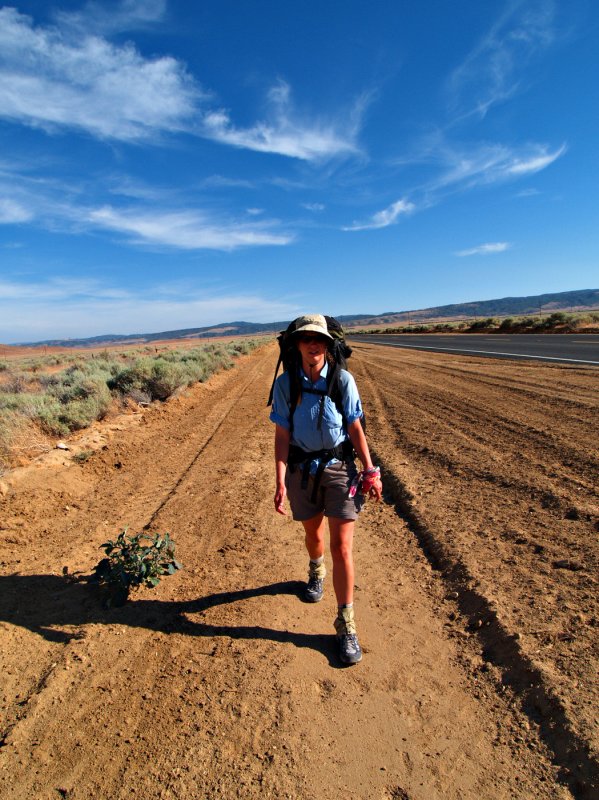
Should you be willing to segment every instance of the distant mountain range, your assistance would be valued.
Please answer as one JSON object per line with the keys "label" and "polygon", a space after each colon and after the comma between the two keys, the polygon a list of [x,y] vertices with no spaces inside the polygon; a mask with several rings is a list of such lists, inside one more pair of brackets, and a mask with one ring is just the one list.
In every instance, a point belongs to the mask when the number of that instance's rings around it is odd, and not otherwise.
{"label": "distant mountain range", "polygon": [[[599,289],[591,289],[522,297],[508,297],[492,300],[468,302],[408,311],[371,314],[341,315],[337,317],[346,328],[420,322],[437,320],[479,318],[483,317],[533,315],[558,311],[580,311],[599,308]],[[269,323],[255,323],[236,321],[209,326],[150,333],[122,335],[111,334],[79,339],[60,339],[21,343],[30,346],[40,345],[70,347],[82,347],[116,343],[143,343],[161,340],[184,339],[205,339],[223,336],[243,336],[280,331],[288,325],[289,321],[281,321]]]}

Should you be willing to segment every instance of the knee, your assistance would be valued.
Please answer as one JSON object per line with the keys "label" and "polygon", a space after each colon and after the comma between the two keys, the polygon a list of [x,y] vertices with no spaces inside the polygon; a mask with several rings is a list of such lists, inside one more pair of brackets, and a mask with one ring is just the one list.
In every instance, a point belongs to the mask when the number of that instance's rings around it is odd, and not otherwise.
{"label": "knee", "polygon": [[307,540],[314,542],[319,542],[324,541],[324,530],[319,528],[314,529],[306,529],[305,534]]}
{"label": "knee", "polygon": [[352,557],[352,547],[351,543],[343,542],[331,543],[331,555],[334,561],[342,561],[344,562],[351,561]]}

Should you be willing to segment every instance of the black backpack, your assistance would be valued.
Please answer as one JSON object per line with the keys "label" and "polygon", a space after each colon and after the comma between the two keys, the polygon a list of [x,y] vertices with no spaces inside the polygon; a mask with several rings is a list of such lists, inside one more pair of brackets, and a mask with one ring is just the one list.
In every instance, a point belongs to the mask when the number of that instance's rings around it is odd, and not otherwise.
{"label": "black backpack", "polygon": [[[321,396],[321,403],[318,424],[319,429],[324,411],[324,397],[328,395],[335,404],[341,416],[345,419],[342,404],[342,395],[339,379],[339,373],[341,369],[347,369],[347,360],[351,356],[352,350],[345,340],[345,333],[340,322],[333,317],[325,315],[328,333],[334,338],[327,344],[327,350],[332,358],[328,359],[329,365],[326,390],[305,390]],[[293,320],[286,330],[280,332],[277,338],[280,350],[279,357],[269,395],[267,406],[272,404],[275,381],[281,364],[290,377],[290,425],[293,430],[293,415],[298,402],[301,390],[300,379],[301,356],[295,344],[293,335],[297,328],[297,320]],[[365,428],[365,422],[363,417],[362,424]]]}

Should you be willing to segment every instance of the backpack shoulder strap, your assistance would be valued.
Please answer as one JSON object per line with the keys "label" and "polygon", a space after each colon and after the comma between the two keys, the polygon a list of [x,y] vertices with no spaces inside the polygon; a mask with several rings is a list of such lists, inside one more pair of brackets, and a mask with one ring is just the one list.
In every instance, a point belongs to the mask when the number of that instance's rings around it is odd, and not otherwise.
{"label": "backpack shoulder strap", "polygon": [[270,390],[268,399],[267,403],[267,407],[272,406],[273,398],[274,388],[280,366],[282,362],[283,356],[282,358],[282,353],[280,353],[274,375]]}
{"label": "backpack shoulder strap", "polygon": [[327,394],[335,404],[335,405],[343,420],[344,427],[346,427],[346,420],[343,408],[343,393],[340,378],[340,372],[341,368],[337,362],[335,365],[331,367],[327,376]]}
{"label": "backpack shoulder strap", "polygon": [[301,391],[299,371],[294,369],[289,371],[289,388],[290,392],[289,415],[290,413],[289,419],[290,429],[289,427],[290,437],[293,432],[293,417],[298,404]]}

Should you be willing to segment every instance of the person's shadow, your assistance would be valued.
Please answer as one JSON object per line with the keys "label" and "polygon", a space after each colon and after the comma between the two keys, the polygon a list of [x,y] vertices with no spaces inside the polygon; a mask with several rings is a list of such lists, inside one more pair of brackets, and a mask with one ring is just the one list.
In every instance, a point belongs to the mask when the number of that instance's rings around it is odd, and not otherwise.
{"label": "person's shadow", "polygon": [[[0,575],[0,620],[26,628],[50,641],[66,643],[72,639],[82,637],[85,625],[97,623],[128,625],[168,633],[178,633],[206,638],[227,637],[234,639],[263,639],[284,643],[290,643],[299,648],[311,648],[325,655],[331,666],[340,668],[344,665],[338,660],[335,635],[310,634],[250,625],[215,625],[188,619],[187,614],[200,614],[216,606],[262,596],[291,595],[301,599],[305,584],[298,581],[289,581],[235,591],[218,593],[183,602],[131,598],[123,607],[106,609],[102,605],[99,591],[89,577],[74,579],[69,576],[45,575]],[[64,630],[65,626],[76,630]]]}

